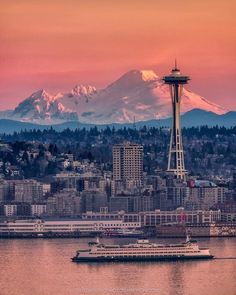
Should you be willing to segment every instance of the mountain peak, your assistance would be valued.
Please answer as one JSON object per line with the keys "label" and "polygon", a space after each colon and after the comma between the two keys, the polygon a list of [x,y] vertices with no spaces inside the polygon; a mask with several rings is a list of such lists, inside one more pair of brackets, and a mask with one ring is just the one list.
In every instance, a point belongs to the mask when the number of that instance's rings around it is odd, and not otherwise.
{"label": "mountain peak", "polygon": [[43,89],[41,89],[33,93],[30,97],[35,99],[38,98],[49,98],[52,96]]}
{"label": "mountain peak", "polygon": [[133,87],[140,86],[144,84],[148,84],[150,82],[154,82],[158,80],[158,76],[156,75],[154,71],[150,70],[132,70],[127,72],[123,75],[117,80],[113,83],[108,86],[110,88],[117,88],[125,90],[128,89],[132,89]]}
{"label": "mountain peak", "polygon": [[135,81],[139,82],[142,81],[146,82],[149,81],[155,81],[159,78],[158,77],[154,71],[150,70],[131,70],[124,74],[119,80],[125,80],[123,79],[130,80],[130,82]]}
{"label": "mountain peak", "polygon": [[154,81],[158,79],[158,77],[154,71],[152,70],[140,70],[142,71],[138,71],[141,73],[143,81]]}
{"label": "mountain peak", "polygon": [[[131,70],[123,75],[117,80],[103,89],[99,90],[92,86],[88,85],[76,85],[70,92],[60,93],[54,96],[49,94],[43,89],[37,91],[27,98],[16,107],[12,116],[21,120],[39,122],[75,120],[79,119],[84,123],[93,123],[100,124],[133,122],[133,117],[137,121],[143,121],[158,118],[166,118],[172,115],[171,99],[168,86],[163,84],[153,70]],[[219,114],[224,114],[227,110],[184,88],[182,96],[181,113],[184,113],[193,109],[199,109],[213,112]],[[200,111],[194,111],[199,113],[198,117],[201,117]]]}

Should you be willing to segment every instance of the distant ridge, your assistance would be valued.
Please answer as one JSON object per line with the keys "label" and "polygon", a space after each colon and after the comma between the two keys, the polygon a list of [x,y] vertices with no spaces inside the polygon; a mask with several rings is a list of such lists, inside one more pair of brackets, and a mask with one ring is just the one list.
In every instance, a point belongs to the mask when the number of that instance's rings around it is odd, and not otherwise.
{"label": "distant ridge", "polygon": [[[33,123],[23,122],[7,119],[0,119],[0,134],[6,133],[11,134],[15,132],[19,132],[22,130],[30,130],[34,129],[39,130],[49,129],[52,128],[57,131],[62,131],[68,128],[74,130],[77,128],[84,128],[88,129],[97,126],[98,129],[103,129],[107,126],[117,128],[115,129],[127,127],[133,128],[133,123],[119,124],[121,123],[103,124],[91,124],[81,123],[77,121],[74,121],[57,124],[42,125]],[[232,127],[236,125],[236,112],[232,111],[222,115],[219,115],[212,112],[205,111],[198,109],[194,109],[181,116],[182,120],[182,127],[196,127],[206,125],[210,127],[218,125],[219,126],[223,126],[227,128]],[[166,119],[156,120],[151,120],[136,122],[135,124],[138,129],[144,126],[151,127],[171,127],[171,117]]]}
{"label": "distant ridge", "polygon": [[[53,95],[42,89],[35,92],[21,102],[14,110],[6,112],[0,112],[0,118],[46,125],[63,123],[64,122],[79,121],[87,124],[108,124],[119,123],[123,124],[132,123],[135,116],[136,122],[152,120],[161,120],[170,117],[172,113],[171,104],[171,100],[168,85],[164,84],[162,79],[153,70],[131,70],[123,75],[112,83],[102,89],[97,89],[93,86],[89,85],[76,85],[73,89],[66,92]],[[183,114],[193,109],[199,109],[213,112],[217,114],[225,114],[228,110],[221,106],[216,104],[197,94],[190,91],[186,88],[183,88],[181,106],[181,113]]]}

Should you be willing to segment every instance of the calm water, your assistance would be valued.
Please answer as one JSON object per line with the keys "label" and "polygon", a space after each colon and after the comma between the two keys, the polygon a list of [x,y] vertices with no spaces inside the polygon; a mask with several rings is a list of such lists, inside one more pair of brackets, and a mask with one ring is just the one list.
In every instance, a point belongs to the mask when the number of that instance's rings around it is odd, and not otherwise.
{"label": "calm water", "polygon": [[[55,239],[53,240],[0,240],[0,295],[75,295],[84,294],[88,295],[127,294],[147,294],[176,295],[181,294],[220,295],[224,294],[231,295],[236,295],[236,260],[187,261],[179,262],[142,263],[138,262],[133,263],[77,264],[71,262],[70,259],[79,246],[85,246],[88,240],[68,239]],[[236,238],[215,239],[199,239],[199,244],[209,246],[213,254],[219,257],[229,257],[236,256]],[[112,243],[118,241],[108,240],[105,242]],[[118,242],[127,242],[127,240],[122,239]]]}

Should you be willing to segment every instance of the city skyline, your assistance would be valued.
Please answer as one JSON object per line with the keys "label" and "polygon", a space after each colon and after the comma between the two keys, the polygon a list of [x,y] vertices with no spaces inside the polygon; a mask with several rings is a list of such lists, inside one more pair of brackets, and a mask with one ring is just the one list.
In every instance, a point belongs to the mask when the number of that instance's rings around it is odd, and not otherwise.
{"label": "city skyline", "polygon": [[23,0],[1,3],[1,32],[0,36],[1,44],[1,89],[0,93],[1,109],[13,108],[26,97],[38,89],[44,88],[53,93],[70,89],[76,84],[84,84],[89,83],[99,88],[103,87],[127,71],[134,69],[153,69],[160,77],[166,73],[172,65],[176,56],[182,69],[192,77],[191,90],[213,101],[231,109],[236,109],[233,92],[236,61],[234,57],[236,43],[233,37],[235,32],[234,17],[235,3],[228,0],[227,5],[222,1],[202,1],[194,2],[180,1],[173,10],[172,5],[163,1],[151,1],[147,4],[143,1],[121,1],[117,3],[91,1],[79,2],[71,0],[66,2],[60,1],[44,1],[44,6],[35,1],[29,2]]}
{"label": "city skyline", "polygon": [[224,290],[229,295],[235,295],[236,287],[235,273],[236,263],[236,103],[234,91],[234,80],[236,76],[236,33],[235,18],[236,2],[232,0],[167,1],[163,0],[122,0],[118,1],[100,0],[0,0],[0,242],[0,295],[128,294],[160,294],[221,295]]}

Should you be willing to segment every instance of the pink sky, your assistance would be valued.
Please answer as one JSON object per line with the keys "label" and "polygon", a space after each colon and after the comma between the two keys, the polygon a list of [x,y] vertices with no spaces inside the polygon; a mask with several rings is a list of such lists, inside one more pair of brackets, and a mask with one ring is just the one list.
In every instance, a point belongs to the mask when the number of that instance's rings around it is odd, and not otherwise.
{"label": "pink sky", "polygon": [[236,75],[236,22],[235,18],[236,4],[234,0],[221,1],[217,0],[180,0],[176,1],[156,0],[124,0],[114,1],[108,0],[15,0],[8,1],[0,0],[0,109],[12,108],[34,91],[43,88],[52,93],[69,90],[79,83],[91,84],[99,88],[112,82],[125,72],[134,69],[152,69],[160,76],[169,72],[173,64],[174,58],[177,57],[179,65],[183,72],[190,75],[192,79],[189,89],[207,98],[228,108],[236,110],[236,96],[234,91]]}

